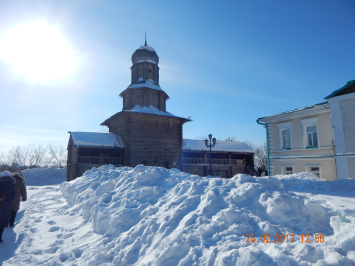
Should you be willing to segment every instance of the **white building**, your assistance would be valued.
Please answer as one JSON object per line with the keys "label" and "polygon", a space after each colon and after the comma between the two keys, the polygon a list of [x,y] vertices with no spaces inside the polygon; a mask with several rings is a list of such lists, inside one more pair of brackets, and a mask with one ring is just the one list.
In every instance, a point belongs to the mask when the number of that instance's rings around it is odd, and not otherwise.
{"label": "white building", "polygon": [[345,86],[340,89],[335,91],[325,98],[329,103],[332,123],[333,127],[336,166],[338,179],[345,178],[351,178],[355,179],[355,80],[353,80],[348,82]]}
{"label": "white building", "polygon": [[350,81],[345,86],[326,97],[327,101],[322,103],[286,112],[265,117],[259,118],[257,122],[265,126],[267,130],[268,157],[269,167],[269,175],[286,174],[305,172],[310,172],[327,180],[331,180],[345,178],[355,178],[355,81]]}

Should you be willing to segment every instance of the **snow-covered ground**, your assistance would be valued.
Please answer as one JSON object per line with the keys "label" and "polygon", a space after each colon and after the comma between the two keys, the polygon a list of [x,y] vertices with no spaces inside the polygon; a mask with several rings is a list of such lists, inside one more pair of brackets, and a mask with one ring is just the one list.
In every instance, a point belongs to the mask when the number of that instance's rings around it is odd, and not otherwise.
{"label": "snow-covered ground", "polygon": [[[31,185],[30,170],[26,174],[28,185],[28,202],[22,202],[14,229],[6,228],[4,232],[4,242],[0,244],[0,261],[6,265],[190,265],[355,265],[355,180],[322,181],[307,173],[272,177],[252,177],[245,175],[237,175],[231,179],[201,177],[181,172],[176,169],[167,170],[163,168],[139,166],[134,168],[106,166],[92,169],[76,180],[58,185],[48,185],[48,179],[37,179],[36,186]],[[286,237],[283,243],[276,243],[278,235]]]}

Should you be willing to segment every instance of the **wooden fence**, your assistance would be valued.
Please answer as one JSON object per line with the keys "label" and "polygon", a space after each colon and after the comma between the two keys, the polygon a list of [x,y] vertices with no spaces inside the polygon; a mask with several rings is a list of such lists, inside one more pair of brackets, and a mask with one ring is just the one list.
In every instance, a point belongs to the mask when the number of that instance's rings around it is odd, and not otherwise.
{"label": "wooden fence", "polygon": [[122,158],[118,157],[109,157],[91,156],[79,156],[78,159],[78,163],[83,164],[90,164],[105,165],[109,164],[116,165],[122,165]]}
{"label": "wooden fence", "polygon": [[[225,165],[243,165],[243,160],[239,159],[216,159],[212,158],[212,164]],[[205,160],[204,158],[183,158],[183,164],[209,164],[209,159]]]}

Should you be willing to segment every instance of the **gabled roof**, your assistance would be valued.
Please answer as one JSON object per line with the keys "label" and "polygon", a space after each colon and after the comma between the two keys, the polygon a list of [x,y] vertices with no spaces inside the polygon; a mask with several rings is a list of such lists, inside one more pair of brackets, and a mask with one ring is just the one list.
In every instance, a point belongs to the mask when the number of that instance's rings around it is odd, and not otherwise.
{"label": "gabled roof", "polygon": [[346,85],[341,88],[337,90],[336,90],[326,97],[324,98],[327,99],[337,96],[346,94],[355,92],[355,80],[350,80],[352,81],[348,81]]}
{"label": "gabled roof", "polygon": [[112,148],[116,147],[118,148],[122,148],[124,147],[124,143],[120,136],[115,135],[114,133],[104,132],[67,132],[71,134],[72,139],[75,146],[94,147],[99,147]]}
{"label": "gabled roof", "polygon": [[133,108],[128,110],[125,110],[118,112],[110,117],[100,124],[102,126],[109,126],[109,124],[110,120],[119,115],[121,115],[125,113],[141,113],[145,114],[162,116],[166,116],[179,119],[182,119],[183,123],[185,123],[191,121],[193,121],[189,118],[185,118],[176,116],[168,112],[161,111],[154,107],[150,105],[149,107],[143,106],[145,107],[139,106],[141,105],[137,105]]}
{"label": "gabled roof", "polygon": [[[255,152],[250,146],[245,143],[232,141],[223,141],[217,140],[216,144],[212,149],[212,151],[221,151],[234,152],[238,152],[255,153]],[[192,139],[183,139],[183,150],[207,151],[210,149],[206,147],[204,140]]]}

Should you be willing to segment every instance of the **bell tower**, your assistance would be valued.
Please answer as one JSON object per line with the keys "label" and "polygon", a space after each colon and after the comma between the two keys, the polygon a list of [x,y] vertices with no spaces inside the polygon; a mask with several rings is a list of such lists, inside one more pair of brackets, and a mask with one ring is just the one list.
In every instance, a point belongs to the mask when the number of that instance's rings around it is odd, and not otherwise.
{"label": "bell tower", "polygon": [[145,40],[145,44],[141,46],[132,54],[131,79],[131,84],[119,94],[123,99],[123,106],[122,111],[115,114],[104,121],[101,125],[108,127],[110,132],[120,136],[124,143],[124,165],[134,167],[139,164],[155,166],[162,166],[168,168],[174,167],[182,169],[182,132],[183,124],[192,120],[173,115],[166,111],[166,100],[170,98],[161,88],[159,84],[159,58],[154,48],[148,46]]}
{"label": "bell tower", "polygon": [[144,107],[152,106],[156,108],[160,111],[166,111],[166,101],[169,97],[161,88],[159,84],[159,69],[158,65],[159,61],[159,57],[153,48],[147,45],[146,40],[144,45],[139,47],[133,54],[131,58],[132,62],[131,73],[131,83],[126,90],[123,91],[120,95],[123,99],[123,110],[129,110],[138,105]]}

